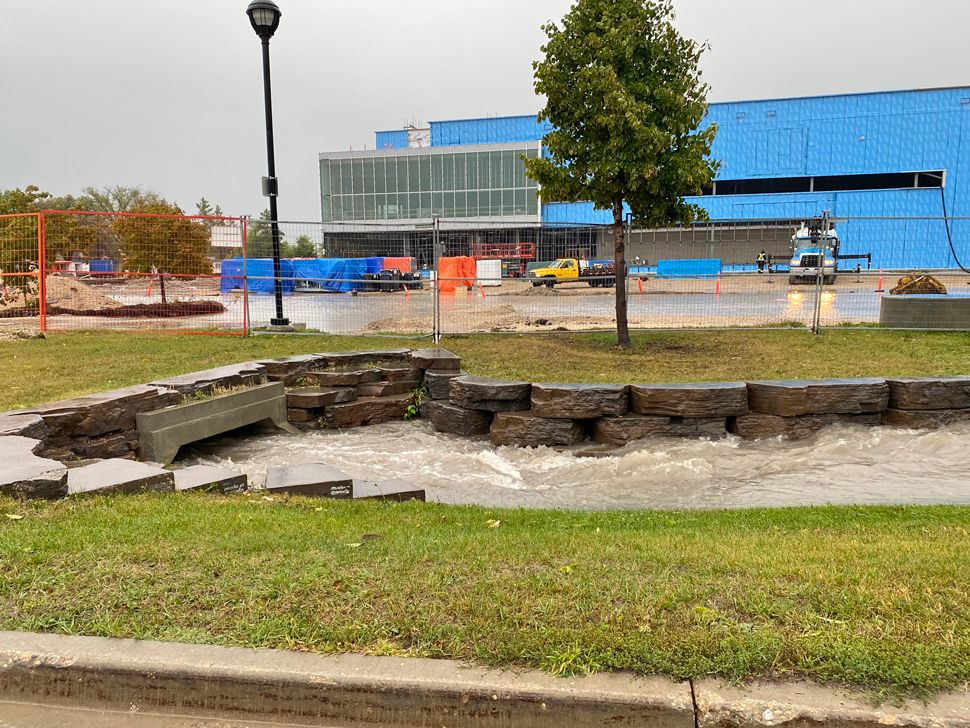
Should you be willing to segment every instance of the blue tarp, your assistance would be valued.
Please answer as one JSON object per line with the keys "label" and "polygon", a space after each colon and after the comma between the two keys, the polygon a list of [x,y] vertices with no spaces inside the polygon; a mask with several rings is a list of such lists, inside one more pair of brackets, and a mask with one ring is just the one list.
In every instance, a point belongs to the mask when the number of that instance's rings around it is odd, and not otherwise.
{"label": "blue tarp", "polygon": [[91,260],[89,266],[91,272],[106,273],[114,272],[114,262],[111,260]]}
{"label": "blue tarp", "polygon": [[361,282],[365,273],[369,272],[369,260],[380,260],[383,264],[383,259],[342,258],[340,259],[304,259],[290,261],[294,269],[294,276],[300,281],[304,281],[318,285],[326,290],[334,292],[348,292],[352,290],[361,288]]}
{"label": "blue tarp", "polygon": [[689,259],[685,260],[660,260],[657,264],[657,278],[713,278],[720,274],[722,267],[722,262],[718,259]]}
{"label": "blue tarp", "polygon": [[366,273],[371,274],[379,274],[384,268],[384,257],[370,257],[363,259],[366,263]]}
{"label": "blue tarp", "polygon": [[[252,293],[261,293],[272,294],[274,290],[274,277],[273,260],[268,258],[246,260],[246,271],[248,279],[248,290]],[[233,258],[222,261],[220,290],[224,293],[236,289],[243,289],[243,260],[239,258]],[[281,281],[283,293],[292,293],[295,286],[293,262],[284,258],[281,262]]]}

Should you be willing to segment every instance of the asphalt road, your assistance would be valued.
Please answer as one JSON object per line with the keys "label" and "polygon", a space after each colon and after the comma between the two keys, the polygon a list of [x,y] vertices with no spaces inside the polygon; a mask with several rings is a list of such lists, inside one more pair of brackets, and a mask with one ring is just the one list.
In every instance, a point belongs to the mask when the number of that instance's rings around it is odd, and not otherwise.
{"label": "asphalt road", "polygon": [[[0,701],[0,728],[299,728],[294,724],[256,721],[245,721],[185,716],[169,716],[128,712],[107,712],[95,710],[47,707],[36,705]],[[307,728],[304,723],[300,728]]]}

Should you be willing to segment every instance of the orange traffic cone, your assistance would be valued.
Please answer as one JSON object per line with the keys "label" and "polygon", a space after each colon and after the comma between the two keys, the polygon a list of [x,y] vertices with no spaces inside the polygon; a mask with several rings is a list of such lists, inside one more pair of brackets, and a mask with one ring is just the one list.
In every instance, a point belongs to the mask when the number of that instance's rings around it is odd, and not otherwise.
{"label": "orange traffic cone", "polygon": [[883,272],[881,268],[879,275],[877,289],[874,291],[877,293],[883,293],[884,291],[883,276]]}
{"label": "orange traffic cone", "polygon": [[644,292],[644,288],[642,278],[638,278],[637,280],[639,291],[642,295]]}
{"label": "orange traffic cone", "polygon": [[719,272],[716,279],[715,294],[716,295],[720,296],[721,290],[721,275]]}

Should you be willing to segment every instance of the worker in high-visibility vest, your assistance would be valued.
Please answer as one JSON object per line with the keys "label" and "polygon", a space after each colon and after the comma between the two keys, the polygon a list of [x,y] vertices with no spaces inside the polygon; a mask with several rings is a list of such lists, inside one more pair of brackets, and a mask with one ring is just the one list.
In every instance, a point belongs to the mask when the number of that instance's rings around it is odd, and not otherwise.
{"label": "worker in high-visibility vest", "polygon": [[768,260],[768,256],[763,249],[758,255],[756,260],[758,268],[758,273],[760,274],[764,273]]}

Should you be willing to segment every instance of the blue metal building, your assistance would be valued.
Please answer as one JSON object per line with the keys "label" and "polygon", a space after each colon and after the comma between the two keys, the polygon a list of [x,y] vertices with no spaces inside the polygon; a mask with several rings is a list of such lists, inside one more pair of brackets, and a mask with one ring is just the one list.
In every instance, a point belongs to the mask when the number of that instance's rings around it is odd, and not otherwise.
{"label": "blue metal building", "polygon": [[[942,216],[970,216],[970,87],[964,87],[719,103],[710,105],[708,121],[720,127],[712,155],[722,163],[714,188],[691,200],[706,209],[713,220],[793,220],[817,217],[827,209],[840,223],[844,250],[873,253],[874,265],[887,268],[955,266]],[[391,219],[417,222],[432,215],[542,225],[576,225],[610,223],[610,214],[587,203],[543,203],[540,208],[508,206],[518,190],[535,191],[521,168],[495,167],[495,155],[502,151],[541,153],[541,139],[548,129],[533,116],[431,122],[430,147],[414,148],[407,131],[378,132],[376,151],[320,155],[324,221]],[[363,166],[364,183],[356,183],[358,159],[377,159],[378,173],[393,166],[385,160],[399,156],[430,159],[427,176],[420,160],[413,164],[411,194],[430,193],[427,204],[381,206],[380,189],[390,189],[390,178],[373,186],[376,202],[361,206],[363,214],[335,216],[335,159],[351,170],[353,179],[343,177],[344,187],[364,195],[370,169]],[[959,255],[970,257],[970,224],[956,220],[948,229]],[[491,159],[491,176],[480,174]],[[467,206],[452,205],[452,193]],[[444,154],[444,172],[435,156]]]}

